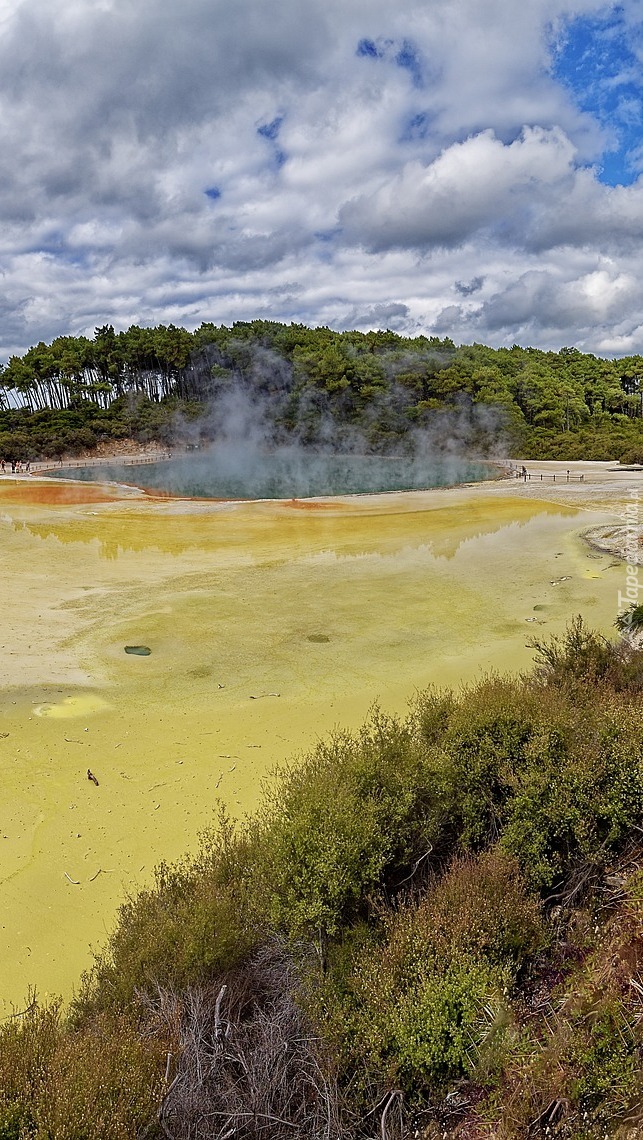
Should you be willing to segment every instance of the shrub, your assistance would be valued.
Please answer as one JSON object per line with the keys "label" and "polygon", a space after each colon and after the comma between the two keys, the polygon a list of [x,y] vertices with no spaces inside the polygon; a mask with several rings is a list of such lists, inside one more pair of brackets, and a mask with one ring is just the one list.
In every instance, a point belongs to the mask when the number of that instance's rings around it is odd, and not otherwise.
{"label": "shrub", "polygon": [[569,625],[563,637],[553,637],[546,641],[534,639],[527,644],[536,651],[535,676],[550,684],[567,684],[577,681],[585,683],[593,683],[606,677],[614,663],[616,652],[615,647],[605,638],[593,631],[587,629],[581,617],[577,616]]}
{"label": "shrub", "polygon": [[260,838],[261,875],[264,880],[271,922],[295,936],[335,936],[346,922],[354,918],[385,872],[391,874],[396,867],[405,867],[412,853],[431,842],[438,830],[441,809],[438,798],[427,798],[425,760],[408,728],[376,711],[358,737],[337,736],[328,744],[323,744],[297,767],[279,773],[253,829]]}
{"label": "shrub", "polygon": [[371,1082],[401,1084],[412,1098],[427,1095],[444,1081],[475,1072],[483,1059],[488,1072],[490,1045],[497,1053],[503,1034],[511,1022],[507,1009],[507,994],[516,970],[546,941],[538,903],[530,897],[515,861],[496,852],[477,858],[457,858],[444,876],[433,881],[423,896],[393,912],[385,911],[381,943],[366,943],[355,955],[352,965],[336,956],[324,986],[311,1001],[328,1032],[333,1035],[346,1072],[359,1071],[366,1057]]}
{"label": "shrub", "polygon": [[[549,673],[538,682],[490,679],[463,693],[450,707],[428,695],[428,715],[440,720],[440,749],[433,748],[433,789],[439,789],[443,845],[479,849],[499,841],[503,849],[515,855],[531,884],[544,888],[587,865],[601,866],[607,853],[621,842],[643,813],[643,733],[636,707],[626,688],[619,699],[604,677],[597,677],[590,652],[590,680],[585,685],[557,686]],[[417,732],[424,733],[424,698],[418,698],[413,712]],[[628,667],[633,678],[640,673],[642,655],[631,653]],[[553,676],[561,663],[555,658]],[[617,671],[619,685],[626,675]]]}
{"label": "shrub", "polygon": [[638,903],[633,914],[626,909],[613,917],[601,928],[594,922],[591,927],[594,945],[589,953],[579,955],[579,961],[547,996],[545,1027],[534,1020],[520,1047],[506,1062],[501,1095],[487,1106],[487,1124],[501,1140],[522,1140],[523,1136],[540,1134],[584,1140],[602,1140],[610,1136],[627,1137],[639,1134],[643,1082],[641,1016],[638,969],[641,941],[641,911]]}
{"label": "shrub", "polygon": [[637,604],[633,602],[627,610],[623,613],[619,614],[614,624],[618,630],[622,633],[633,631],[638,632],[643,628],[643,604]]}
{"label": "shrub", "polygon": [[353,1132],[342,1127],[340,1098],[335,1073],[328,1064],[323,1045],[305,1017],[298,999],[299,977],[290,953],[277,942],[269,943],[243,967],[212,980],[210,987],[190,988],[179,997],[163,993],[161,1001],[172,1018],[175,1010],[181,1028],[175,1075],[162,1107],[163,1134],[176,1140],[195,1140],[234,1134],[247,1140],[259,1140],[266,1136],[308,1140],[312,1137],[350,1136]]}
{"label": "shrub", "polygon": [[423,930],[436,948],[446,955],[459,950],[483,955],[489,960],[499,963],[510,961],[521,963],[524,958],[533,954],[545,944],[546,936],[539,900],[529,892],[516,859],[496,849],[484,853],[478,857],[457,856],[444,876],[436,881],[421,901],[410,910],[413,931]]}
{"label": "shrub", "polygon": [[242,837],[235,835],[228,821],[222,817],[217,827],[204,835],[202,849],[197,856],[172,867],[163,864],[157,869],[155,887],[142,892],[121,907],[117,924],[104,953],[97,956],[93,969],[84,977],[80,992],[73,1005],[74,1016],[79,1023],[98,1010],[127,1008],[137,991],[151,992],[159,985],[178,988],[201,980],[240,961],[257,945],[259,916],[254,904],[251,850]]}
{"label": "shrub", "polygon": [[618,703],[612,700],[595,701],[595,707],[568,708],[566,717],[560,716],[558,725],[542,726],[530,742],[524,767],[517,775],[516,787],[507,811],[500,842],[503,848],[515,854],[531,883],[546,887],[580,869],[585,873],[603,866],[608,852],[615,850],[626,838],[643,813],[643,735],[635,706],[628,702]]}
{"label": "shrub", "polygon": [[[533,640],[527,644],[537,651],[535,677],[546,684],[575,689],[579,694],[589,686],[605,685],[608,689],[640,691],[643,687],[643,656],[624,641],[614,643],[586,627],[579,616],[573,619],[562,638],[552,638],[547,641]],[[621,622],[626,621],[627,614],[615,622],[619,629],[623,628]]]}
{"label": "shrub", "polygon": [[26,1013],[0,1029],[0,1137],[4,1140],[20,1140],[32,1136],[37,1140],[131,1140],[154,1119],[162,1091],[168,1042],[159,1036],[142,1036],[131,1017],[102,1014],[81,1030],[72,1031],[65,1025],[58,1003],[42,1007],[34,1001]]}

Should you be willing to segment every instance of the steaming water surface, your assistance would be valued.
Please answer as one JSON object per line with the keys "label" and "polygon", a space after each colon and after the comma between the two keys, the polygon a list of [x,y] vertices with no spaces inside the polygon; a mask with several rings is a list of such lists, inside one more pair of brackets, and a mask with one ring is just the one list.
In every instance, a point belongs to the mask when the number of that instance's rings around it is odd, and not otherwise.
{"label": "steaming water surface", "polygon": [[[4,597],[12,602],[0,608],[0,774],[3,792],[0,827],[0,994],[7,1012],[22,1002],[29,985],[66,995],[91,959],[89,946],[101,947],[124,895],[150,881],[153,865],[195,848],[197,832],[213,819],[218,797],[237,816],[257,805],[262,778],[275,764],[295,755],[338,726],[356,728],[376,700],[387,711],[403,712],[415,688],[476,678],[481,670],[529,667],[528,636],[561,632],[571,614],[579,612],[605,633],[611,628],[622,574],[611,558],[586,550],[578,532],[614,516],[510,497],[492,486],[409,495],[323,502],[206,503],[150,498],[111,485],[6,480],[0,486]],[[127,655],[124,646],[149,646],[150,656]],[[100,785],[87,780],[88,767]]]}
{"label": "steaming water surface", "polygon": [[[424,489],[483,480],[497,475],[496,469],[490,465],[458,458],[437,460],[425,455],[412,458],[345,455],[320,455],[290,448],[268,452],[237,446],[219,446],[205,453],[144,465],[120,464],[74,469],[74,478],[134,484],[149,489],[186,497],[222,499],[283,499]],[[65,469],[56,474],[67,476]]]}

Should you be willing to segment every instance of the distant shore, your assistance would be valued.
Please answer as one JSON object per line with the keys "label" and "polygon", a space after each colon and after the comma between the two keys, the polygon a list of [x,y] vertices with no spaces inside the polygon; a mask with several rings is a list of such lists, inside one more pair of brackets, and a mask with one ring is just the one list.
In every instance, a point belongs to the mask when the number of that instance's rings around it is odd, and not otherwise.
{"label": "distant shore", "polygon": [[[324,502],[329,510],[350,504],[352,508],[369,513],[373,510],[381,510],[385,500],[391,508],[396,502],[403,511],[429,506],[461,503],[464,497],[476,499],[499,495],[552,502],[587,510],[606,510],[624,521],[626,507],[640,493],[643,504],[643,467],[621,467],[616,461],[535,461],[513,458],[496,462],[500,472],[495,479],[423,490],[397,491],[335,497],[319,496],[306,502]],[[31,464],[31,472],[17,475],[6,469],[4,479],[29,480],[39,476],[46,480],[50,471],[69,470],[73,480],[73,467],[106,466],[115,463],[135,466],[165,461],[193,453],[152,444],[138,444],[130,440],[107,442],[90,453],[61,461],[46,461]],[[286,509],[288,500],[283,500],[282,507]]]}
{"label": "distant shore", "polygon": [[43,473],[47,471],[92,466],[105,466],[117,463],[137,465],[146,463],[166,461],[188,453],[184,449],[167,447],[156,444],[141,444],[131,440],[111,441],[83,454],[57,459],[48,459],[31,463],[31,473]]}

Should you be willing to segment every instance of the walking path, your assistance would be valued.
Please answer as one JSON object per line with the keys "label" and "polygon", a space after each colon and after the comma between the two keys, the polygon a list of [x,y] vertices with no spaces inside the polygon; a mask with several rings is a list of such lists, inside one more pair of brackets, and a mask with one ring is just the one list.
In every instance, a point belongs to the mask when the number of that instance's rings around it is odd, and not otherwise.
{"label": "walking path", "polygon": [[63,470],[79,468],[107,466],[117,464],[126,466],[156,463],[181,457],[188,453],[184,451],[171,450],[167,448],[156,448],[138,452],[113,454],[80,458],[55,460],[49,459],[31,463],[31,473],[38,474],[53,470]]}

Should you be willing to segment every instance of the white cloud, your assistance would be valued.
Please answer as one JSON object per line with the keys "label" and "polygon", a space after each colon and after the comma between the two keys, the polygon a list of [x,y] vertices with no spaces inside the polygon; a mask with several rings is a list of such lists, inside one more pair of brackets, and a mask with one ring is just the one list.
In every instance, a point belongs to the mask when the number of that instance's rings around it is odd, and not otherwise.
{"label": "white cloud", "polygon": [[[173,321],[188,325],[265,316],[335,325],[389,323],[404,332],[434,331],[491,342],[574,343],[590,348],[626,342],[643,352],[637,313],[643,279],[643,186],[609,189],[596,175],[606,134],[552,77],[548,56],[557,25],[565,16],[600,11],[599,0],[533,0],[528,6],[505,0],[402,0],[394,7],[386,0],[235,0],[136,0],[24,0],[5,8],[0,28],[0,355],[67,331],[91,331],[94,324]],[[633,38],[641,3],[625,0]],[[258,128],[282,120],[272,139]]]}
{"label": "white cloud", "polygon": [[420,248],[459,245],[473,233],[491,227],[501,236],[508,230],[514,234],[519,223],[528,224],[528,216],[542,191],[554,186],[560,191],[570,190],[573,178],[574,147],[560,129],[545,130],[537,127],[524,129],[519,139],[506,146],[489,130],[449,147],[428,167],[416,162],[411,163],[372,196],[361,196],[346,205],[339,214],[349,238],[373,249],[382,249],[398,245]]}

